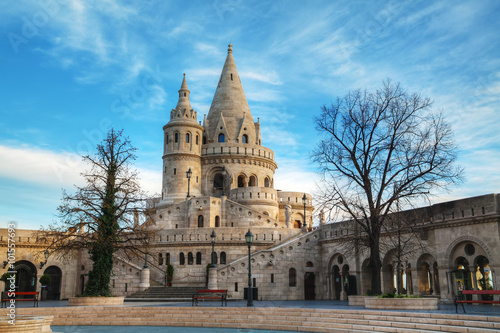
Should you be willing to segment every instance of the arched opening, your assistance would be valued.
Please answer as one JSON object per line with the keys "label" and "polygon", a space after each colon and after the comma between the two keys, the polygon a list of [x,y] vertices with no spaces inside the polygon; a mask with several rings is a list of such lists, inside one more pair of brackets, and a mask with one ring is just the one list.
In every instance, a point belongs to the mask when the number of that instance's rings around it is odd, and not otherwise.
{"label": "arched opening", "polygon": [[270,187],[270,181],[269,177],[266,177],[264,180],[264,186],[266,187]]}
{"label": "arched opening", "polygon": [[179,140],[179,133],[175,133],[174,137],[174,141],[176,144]]}
{"label": "arched opening", "polygon": [[159,266],[163,265],[163,255],[164,254],[160,253],[158,255],[158,265],[161,265]]}
{"label": "arched opening", "polygon": [[212,252],[212,260],[214,265],[217,265],[218,257],[216,252],[214,252],[216,251]]}
{"label": "arched opening", "polygon": [[294,223],[294,228],[298,229],[302,228],[302,222],[299,220],[295,220]]}
{"label": "arched opening", "polygon": [[484,256],[481,255],[476,258],[476,273],[475,271],[478,287],[477,285],[478,290],[493,290],[494,288],[492,276],[491,271],[489,264],[489,260]]}
{"label": "arched opening", "polygon": [[332,269],[333,285],[333,291],[334,299],[340,300],[341,286],[341,281],[340,268],[336,265],[334,265]]}
{"label": "arched opening", "polygon": [[23,261],[15,262],[15,271],[17,271],[15,284],[16,286],[16,291],[22,292],[27,291],[36,291],[37,275],[37,270],[34,264],[28,261]]}
{"label": "arched opening", "polygon": [[44,272],[44,274],[50,275],[51,279],[51,280],[50,284],[46,287],[47,293],[46,299],[49,300],[60,300],[60,289],[62,277],[62,272],[60,268],[56,266],[49,266]]}
{"label": "arched opening", "polygon": [[224,143],[225,141],[225,137],[223,133],[222,133],[220,134],[219,134],[218,138],[218,142],[220,143]]}
{"label": "arched opening", "polygon": [[222,265],[226,264],[226,254],[225,252],[221,252],[220,255],[220,264]]}
{"label": "arched opening", "polygon": [[201,252],[197,252],[196,255],[196,265],[201,265],[202,261],[202,256]]}
{"label": "arched opening", "polygon": [[199,135],[196,135],[196,137],[195,144],[198,145],[199,143]]}
{"label": "arched opening", "polygon": [[192,252],[189,252],[188,255],[188,265],[193,265],[194,261],[193,255]]}
{"label": "arched opening", "polygon": [[238,188],[245,187],[245,177],[243,175],[239,175],[237,180],[238,184],[238,187],[240,187]]}
{"label": "arched opening", "polygon": [[309,262],[306,262],[306,267],[314,267],[313,263],[311,261],[307,261]]}
{"label": "arched opening", "polygon": [[222,191],[223,189],[224,182],[223,177],[221,173],[217,173],[214,177],[214,190],[217,191]]}
{"label": "arched opening", "polygon": [[188,143],[190,142],[190,134],[188,133],[186,133],[186,140],[185,138],[187,144]]}
{"label": "arched opening", "polygon": [[204,226],[204,220],[203,215],[199,215],[198,218],[198,228],[203,228]]}
{"label": "arched opening", "polygon": [[219,216],[215,216],[215,227],[220,227],[220,218]]}
{"label": "arched opening", "polygon": [[249,177],[249,181],[248,186],[252,187],[257,185],[257,181],[255,176],[253,175]]}
{"label": "arched opening", "polygon": [[296,287],[296,278],[297,274],[296,273],[296,269],[294,268],[290,268],[289,271],[289,287]]}
{"label": "arched opening", "polygon": [[179,265],[185,265],[185,256],[183,252],[181,252],[179,256]]}
{"label": "arched opening", "polygon": [[305,300],[315,300],[315,274],[312,272],[306,272],[304,276],[304,290]]}
{"label": "arched opening", "polygon": [[248,137],[245,133],[242,137],[242,143],[246,143],[244,144],[248,143]]}

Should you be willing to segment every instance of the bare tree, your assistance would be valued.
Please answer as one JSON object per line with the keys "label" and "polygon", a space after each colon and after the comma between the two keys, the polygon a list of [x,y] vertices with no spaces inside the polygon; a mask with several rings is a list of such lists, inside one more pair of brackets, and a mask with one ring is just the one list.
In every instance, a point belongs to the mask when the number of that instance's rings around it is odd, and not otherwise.
{"label": "bare tree", "polygon": [[457,150],[449,124],[445,121],[441,112],[432,112],[431,107],[432,103],[428,98],[424,98],[417,94],[410,94],[403,90],[399,84],[393,84],[388,78],[381,88],[372,93],[358,90],[350,92],[344,98],[339,98],[329,107],[323,105],[321,114],[315,119],[317,130],[324,136],[312,154],[313,160],[319,164],[323,177],[319,199],[322,206],[331,211],[337,210],[342,213],[344,218],[353,219],[360,228],[360,234],[365,236],[365,243],[369,248],[372,271],[371,282],[372,292],[381,293],[380,272],[381,268],[380,247],[380,237],[387,217],[396,200],[411,202],[428,196],[431,190],[438,188],[446,188],[462,180],[463,170],[455,165]]}
{"label": "bare tree", "polygon": [[87,250],[93,263],[92,269],[89,273],[89,279],[85,286],[84,295],[89,296],[110,296],[109,284],[113,263],[113,254],[118,251],[129,257],[136,257],[144,253],[155,232],[154,223],[150,218],[150,211],[147,207],[147,196],[140,188],[137,171],[130,171],[131,162],[136,158],[135,149],[128,139],[122,136],[122,131],[117,132],[112,129],[108,132],[107,137],[97,147],[97,153],[93,156],[84,156],[83,160],[89,164],[91,168],[89,172],[82,174],[86,182],[85,187],[76,187],[76,193],[71,195],[63,191],[62,203],[58,208],[60,220],[37,233],[40,242],[47,242],[49,251],[64,257],[73,256],[83,249]]}

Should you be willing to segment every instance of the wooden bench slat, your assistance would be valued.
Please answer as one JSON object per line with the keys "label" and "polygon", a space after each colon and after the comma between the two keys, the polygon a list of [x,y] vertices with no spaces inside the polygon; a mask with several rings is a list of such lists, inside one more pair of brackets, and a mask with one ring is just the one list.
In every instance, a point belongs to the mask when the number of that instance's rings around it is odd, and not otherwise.
{"label": "wooden bench slat", "polygon": [[[224,302],[225,302],[227,307],[227,290],[217,289],[218,290],[201,289],[197,290],[196,294],[193,295],[192,300],[192,305],[198,305],[198,300],[201,299],[220,299],[222,302],[222,306],[224,306]],[[215,294],[220,294],[216,296],[209,296]]]}
{"label": "wooden bench slat", "polygon": [[465,314],[465,309],[463,305],[465,303],[470,304],[474,303],[483,304],[500,304],[500,300],[497,301],[493,300],[467,300],[459,299],[461,296],[466,295],[500,295],[500,290],[462,290],[459,295],[456,295],[454,300],[456,308],[456,314],[458,311],[458,304],[461,304],[464,312]]}

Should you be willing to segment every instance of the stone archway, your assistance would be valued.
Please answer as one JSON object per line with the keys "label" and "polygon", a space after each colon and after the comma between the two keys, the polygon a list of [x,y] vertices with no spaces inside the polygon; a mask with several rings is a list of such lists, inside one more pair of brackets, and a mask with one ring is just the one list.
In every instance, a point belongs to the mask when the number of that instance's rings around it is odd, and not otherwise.
{"label": "stone archway", "polygon": [[15,271],[17,271],[16,278],[16,291],[36,291],[37,283],[37,271],[36,266],[32,263],[28,261],[23,261],[15,262]]}
{"label": "stone archway", "polygon": [[49,266],[44,272],[44,274],[48,274],[51,278],[51,282],[50,283],[47,287],[47,300],[60,300],[60,291],[62,276],[62,272],[60,268],[56,266]]}

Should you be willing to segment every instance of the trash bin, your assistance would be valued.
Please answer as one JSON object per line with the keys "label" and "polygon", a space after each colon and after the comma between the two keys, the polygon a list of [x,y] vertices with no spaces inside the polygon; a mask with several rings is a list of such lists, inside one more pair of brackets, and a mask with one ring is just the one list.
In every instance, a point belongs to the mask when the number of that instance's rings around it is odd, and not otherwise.
{"label": "trash bin", "polygon": [[[252,287],[252,300],[258,300],[258,288]],[[245,288],[244,289],[244,300],[248,300],[248,287],[247,287]]]}

